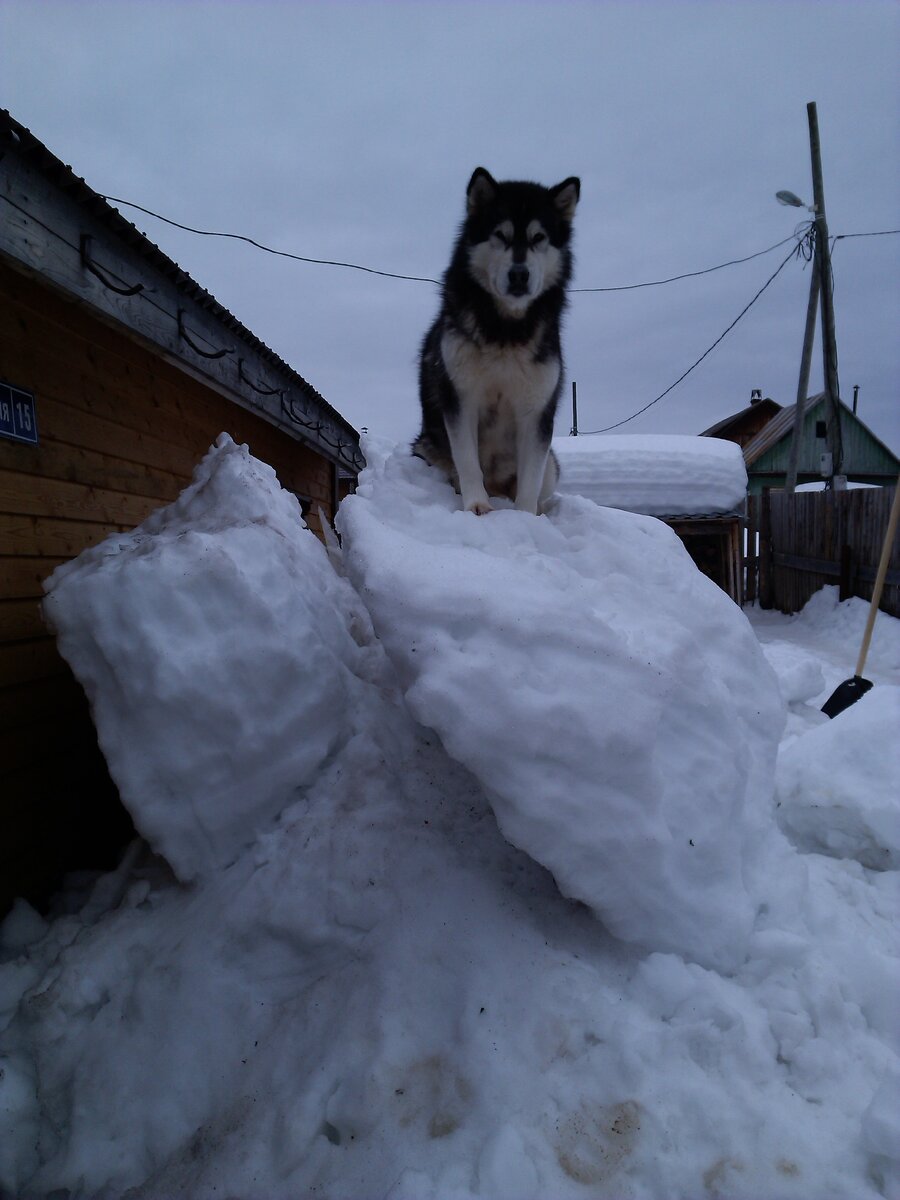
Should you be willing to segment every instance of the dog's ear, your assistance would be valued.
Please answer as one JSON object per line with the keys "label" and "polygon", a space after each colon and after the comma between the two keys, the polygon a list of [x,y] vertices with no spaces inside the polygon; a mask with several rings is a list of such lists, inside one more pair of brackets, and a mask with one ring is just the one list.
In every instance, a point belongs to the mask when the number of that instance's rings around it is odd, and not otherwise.
{"label": "dog's ear", "polygon": [[580,180],[576,177],[569,177],[561,183],[550,189],[555,204],[565,220],[571,221],[580,195]]}
{"label": "dog's ear", "polygon": [[467,187],[467,211],[470,215],[483,205],[489,202],[495,197],[497,189],[497,183],[485,168],[477,167],[474,172]]}

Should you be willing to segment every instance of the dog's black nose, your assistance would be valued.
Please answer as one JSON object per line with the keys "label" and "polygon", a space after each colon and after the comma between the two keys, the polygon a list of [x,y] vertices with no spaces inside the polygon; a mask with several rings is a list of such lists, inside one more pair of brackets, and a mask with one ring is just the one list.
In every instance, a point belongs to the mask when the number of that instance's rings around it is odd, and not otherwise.
{"label": "dog's black nose", "polygon": [[508,274],[508,289],[510,294],[516,296],[524,295],[528,291],[529,271],[527,265],[514,263],[509,269]]}

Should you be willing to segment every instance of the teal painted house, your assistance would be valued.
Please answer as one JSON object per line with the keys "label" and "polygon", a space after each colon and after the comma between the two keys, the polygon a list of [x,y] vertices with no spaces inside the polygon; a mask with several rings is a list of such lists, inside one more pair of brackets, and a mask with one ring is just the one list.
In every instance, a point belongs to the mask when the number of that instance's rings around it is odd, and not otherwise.
{"label": "teal painted house", "polygon": [[[742,445],[748,476],[748,495],[760,495],[766,489],[784,488],[796,414],[796,405],[778,409],[747,441],[741,435],[740,420],[747,410],[706,430],[704,435],[735,441]],[[884,486],[894,485],[900,472],[900,459],[873,434],[846,405],[839,401],[842,453],[839,472],[849,481]],[[798,457],[797,484],[823,481],[821,458],[827,447],[825,394],[821,393],[807,400]]]}

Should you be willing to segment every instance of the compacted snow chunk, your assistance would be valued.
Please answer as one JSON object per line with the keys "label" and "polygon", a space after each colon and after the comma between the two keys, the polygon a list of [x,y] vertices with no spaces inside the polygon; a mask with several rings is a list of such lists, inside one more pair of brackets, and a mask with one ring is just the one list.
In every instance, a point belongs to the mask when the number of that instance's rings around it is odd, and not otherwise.
{"label": "compacted snow chunk", "polygon": [[554,438],[553,446],[560,463],[559,492],[582,495],[598,504],[654,516],[725,513],[744,505],[748,477],[740,447],[733,443],[710,437],[682,435],[644,435],[616,434]]}
{"label": "compacted snow chunk", "polygon": [[758,848],[771,829],[772,775],[785,713],[777,683],[745,618],[728,597],[697,570],[679,541],[662,523],[565,495],[546,519],[502,508],[481,519],[460,511],[458,498],[436,472],[401,449],[384,458],[368,443],[369,468],[338,514],[348,574],[367,603],[376,631],[394,662],[414,716],[437,732],[449,753],[473,772],[489,791],[500,828],[509,840],[551,870],[564,894],[587,903],[618,937],[650,948],[681,953],[703,964],[731,969],[742,960],[758,902],[752,879]]}
{"label": "compacted snow chunk", "polygon": [[223,434],[195,471],[193,482],[173,504],[157,511],[129,535],[115,535],[61,567],[47,580],[44,612],[57,634],[59,648],[87,693],[109,770],[139,830],[184,881],[228,863],[314,776],[348,734],[355,680],[350,668],[361,652],[347,630],[367,618],[350,587],[335,573],[320,542],[305,528],[297,499],[280,487],[273,471]]}
{"label": "compacted snow chunk", "polygon": [[871,869],[900,869],[900,751],[896,750],[900,723],[900,687],[877,685],[848,709],[794,741],[779,757],[777,775],[778,816],[783,828],[801,849],[855,859]]}

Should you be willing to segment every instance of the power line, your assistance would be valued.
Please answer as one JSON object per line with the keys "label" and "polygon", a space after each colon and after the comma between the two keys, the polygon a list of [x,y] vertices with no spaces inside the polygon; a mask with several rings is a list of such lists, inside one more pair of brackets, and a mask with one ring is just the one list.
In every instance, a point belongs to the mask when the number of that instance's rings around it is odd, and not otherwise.
{"label": "power line", "polygon": [[624,291],[663,285],[689,278],[705,275],[728,267],[746,262],[769,253],[773,250],[797,238],[797,232],[765,249],[741,258],[728,261],[706,269],[684,273],[663,279],[627,285],[614,286],[597,288],[571,288],[571,292],[591,293]]}
{"label": "power line", "polygon": [[814,226],[810,226],[801,242],[795,246],[771,276],[739,314],[709,348],[677,379],[657,397],[629,416],[608,427],[591,431],[579,431],[579,435],[605,433],[628,423],[660,401],[685,379],[720,343],[750,309],[792,258],[801,255],[805,257],[804,244],[809,237]]}
{"label": "power line", "polygon": [[894,234],[900,234],[900,229],[894,229],[896,230],[878,231],[835,235],[833,239],[834,241],[851,238],[882,236],[886,236]]}
{"label": "power line", "polygon": [[385,277],[438,284],[439,280],[379,270],[353,263],[315,258],[275,249],[265,245],[246,235],[224,232],[197,229],[168,218],[136,203],[104,195],[106,202],[133,208],[175,227],[201,236],[226,238],[245,242],[264,252],[308,263],[349,268]]}
{"label": "power line", "polygon": [[[319,265],[327,265],[362,271],[384,277],[440,285],[440,280],[431,278],[380,270],[355,263],[311,257],[272,248],[246,235],[227,232],[204,230],[192,227],[164,216],[137,203],[109,196],[103,196],[107,202],[135,209],[176,228],[204,237],[217,237],[242,241],[264,252],[298,261]],[[792,235],[763,250],[704,269],[680,274],[672,277],[633,284],[596,288],[571,288],[570,292],[585,293],[617,292],[664,285],[685,279],[709,274],[727,267],[744,263],[767,254],[799,236],[796,231]],[[883,236],[900,233],[900,229],[865,233],[839,235],[834,239],[875,236]]]}
{"label": "power line", "polygon": [[[628,417],[600,430],[582,432],[590,435],[608,432],[630,422],[660,401],[684,380],[721,342],[756,302],[792,258],[803,257],[809,260],[811,256],[814,223],[810,222],[788,237],[760,251],[707,268],[660,279],[633,284],[593,288],[571,288],[571,292],[584,293],[617,292],[665,285],[685,279],[702,276],[761,257],[791,241],[797,243],[772,275],[718,338],[686,371],[658,396]],[[264,252],[310,264],[334,266],[357,270],[383,277],[440,285],[437,279],[381,270],[350,262],[321,259],[272,248],[246,235],[198,229],[166,217],[142,205],[119,198],[102,196],[107,202],[135,209],[172,226],[199,236],[224,238],[242,241]],[[863,237],[887,236],[900,234],[900,229],[833,235],[832,241]]]}

